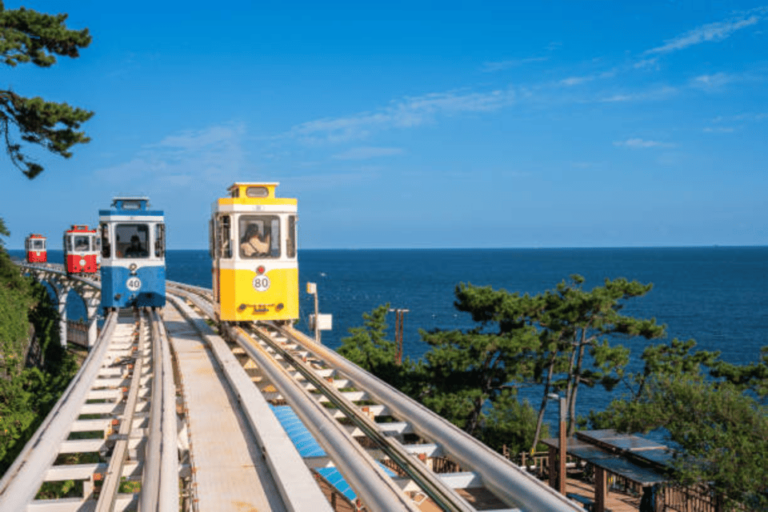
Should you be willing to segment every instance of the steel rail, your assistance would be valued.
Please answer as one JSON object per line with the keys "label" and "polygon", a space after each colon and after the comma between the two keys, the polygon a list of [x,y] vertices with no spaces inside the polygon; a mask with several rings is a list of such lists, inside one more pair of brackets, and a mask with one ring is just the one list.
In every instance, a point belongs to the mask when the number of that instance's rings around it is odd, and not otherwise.
{"label": "steel rail", "polygon": [[331,512],[331,509],[311,473],[295,449],[291,441],[264,399],[222,338],[216,335],[200,316],[187,305],[181,296],[177,297],[176,292],[167,294],[169,300],[187,321],[191,323],[202,339],[208,344],[244,414],[244,420],[257,440],[277,488],[287,509],[296,512]]}
{"label": "steel rail", "polygon": [[160,511],[179,510],[179,465],[177,435],[176,400],[176,391],[172,361],[171,347],[165,326],[157,310],[153,310],[153,315],[158,326],[159,344],[162,350],[161,359],[161,371],[163,378],[163,427],[160,483],[158,503]]}
{"label": "steel rail", "polygon": [[178,507],[178,462],[175,436],[176,430],[175,409],[175,389],[173,385],[173,374],[170,368],[170,357],[167,339],[161,319],[155,310],[147,313],[151,319],[152,371],[152,382],[149,437],[145,450],[145,470],[142,476],[142,491],[140,497],[140,510],[145,511],[171,510]]}
{"label": "steel rail", "polygon": [[159,492],[159,483],[161,475],[160,462],[160,456],[162,448],[162,414],[163,396],[161,357],[158,339],[158,327],[156,321],[152,317],[151,326],[152,380],[151,391],[151,400],[149,418],[149,434],[145,449],[145,468],[142,478],[142,491],[140,497],[140,510],[145,511],[157,511]]}
{"label": "steel rail", "polygon": [[69,427],[76,418],[98,373],[109,346],[109,342],[117,324],[117,313],[110,312],[95,346],[87,356],[80,370],[63,393],[40,427],[28,442],[0,482],[0,510],[21,511],[33,500],[44,479],[45,473],[58,455],[58,448],[69,434]]}
{"label": "steel rail", "polygon": [[289,375],[287,370],[275,360],[271,354],[239,327],[229,327],[230,336],[253,359],[279,392],[286,398],[299,418],[331,457],[346,480],[361,497],[367,509],[373,511],[416,510],[410,501],[378,465],[376,461],[332,418],[328,411]]}
{"label": "steel rail", "polygon": [[[410,501],[386,475],[378,464],[368,454],[330,415],[321,404],[312,398],[307,390],[297,384],[283,367],[258,343],[239,328],[228,328],[230,337],[234,341],[257,363],[262,371],[282,394],[289,399],[295,412],[323,447],[328,452],[347,481],[363,499],[368,510],[375,511],[416,510]],[[179,293],[211,318],[213,313],[209,302],[190,292],[184,291]],[[255,387],[251,386],[252,391],[258,392]],[[174,303],[178,300],[169,296]]]}
{"label": "steel rail", "polygon": [[116,501],[124,466],[127,456],[129,445],[129,439],[133,424],[133,418],[138,400],[142,377],[144,358],[144,343],[143,328],[146,320],[140,312],[140,321],[138,345],[134,362],[131,382],[125,407],[125,412],[120,425],[117,442],[115,444],[96,507],[95,512],[109,512],[113,510]]}
{"label": "steel rail", "polygon": [[505,501],[531,511],[584,512],[582,507],[546,486],[471,436],[419,403],[324,346],[316,344],[306,335],[292,328],[286,328],[275,325],[275,329],[287,337],[298,338],[302,347],[340,372],[400,416],[406,418],[423,437],[441,444],[444,451],[464,467],[470,468],[481,476],[484,485],[495,494]]}
{"label": "steel rail", "polygon": [[[286,361],[291,365],[310,383],[321,392],[377,445],[386,456],[395,461],[410,477],[438,506],[447,511],[471,512],[476,510],[422,463],[405,450],[401,444],[383,434],[378,424],[365,415],[349,400],[344,396],[337,389],[315,373],[308,365],[296,357],[269,336],[262,328],[252,327],[251,329]],[[292,336],[286,339],[296,341]]]}
{"label": "steel rail", "polygon": [[[316,343],[302,332],[293,329],[275,326],[283,335],[290,338],[288,332],[295,333],[301,340],[300,346],[355,382],[358,388],[364,390],[399,416],[407,419],[422,437],[442,445],[442,450],[464,467],[473,469],[481,478],[484,486],[510,505],[537,511],[583,511],[580,506],[546,486],[486,446],[448,422],[443,418],[330,350]],[[201,309],[207,308],[212,313],[212,307],[199,297],[189,297]],[[202,289],[203,294],[210,295],[209,290]]]}

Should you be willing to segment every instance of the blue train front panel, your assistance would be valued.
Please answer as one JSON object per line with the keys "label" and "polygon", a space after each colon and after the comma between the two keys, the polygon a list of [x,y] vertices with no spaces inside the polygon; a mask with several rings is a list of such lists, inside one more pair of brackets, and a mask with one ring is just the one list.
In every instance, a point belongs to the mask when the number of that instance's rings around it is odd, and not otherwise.
{"label": "blue train front panel", "polygon": [[128,268],[117,266],[112,266],[106,272],[102,266],[102,308],[148,307],[163,307],[166,301],[165,296],[165,266],[142,266],[133,271]]}
{"label": "blue train front panel", "polygon": [[115,198],[111,210],[100,210],[100,225],[102,245],[102,264],[101,268],[102,290],[102,307],[107,309],[133,307],[163,307],[165,303],[165,229],[163,212],[158,210],[149,210],[147,198]]}

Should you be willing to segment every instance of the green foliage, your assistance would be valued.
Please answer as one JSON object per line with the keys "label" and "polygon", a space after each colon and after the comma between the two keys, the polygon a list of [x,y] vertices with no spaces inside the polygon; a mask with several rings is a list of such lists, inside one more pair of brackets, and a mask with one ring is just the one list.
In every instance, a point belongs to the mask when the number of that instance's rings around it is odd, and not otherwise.
{"label": "green foliage", "polygon": [[[681,455],[674,460],[672,478],[684,485],[708,484],[731,505],[740,502],[761,509],[768,505],[764,484],[768,479],[768,410],[743,391],[759,385],[751,378],[759,373],[762,362],[744,366],[725,364],[717,360],[720,352],[694,351],[695,341],[675,341],[647,347],[642,356],[645,363],[643,372],[627,377],[629,393],[625,398],[613,400],[605,411],[592,413],[589,418],[593,428],[614,428],[623,432],[645,432],[661,429]],[[706,379],[706,368],[710,368],[710,373],[722,379]]]}
{"label": "green foliage", "polygon": [[396,358],[397,348],[395,342],[386,339],[386,331],[388,327],[386,320],[389,304],[385,304],[376,308],[370,313],[363,313],[364,326],[349,329],[350,337],[343,339],[338,351],[341,355],[405,393],[413,396],[417,394],[423,377],[421,365],[407,358],[397,365]]}
{"label": "green foliage", "polygon": [[[38,145],[51,152],[67,158],[71,156],[70,148],[79,143],[87,143],[90,139],[80,129],[81,124],[91,118],[94,113],[62,103],[50,102],[38,97],[27,98],[10,90],[0,90],[0,131],[5,137],[6,149],[12,163],[31,179],[43,171],[43,167],[33,161],[23,152],[21,144],[13,141],[11,130],[17,131],[23,142]],[[40,67],[49,67],[56,63],[56,56],[79,57],[79,49],[87,47],[92,42],[88,29],[78,31],[66,29],[67,14],[50,15],[23,8],[8,11],[0,0],[0,53],[5,64],[14,67],[20,63],[31,63]]]}
{"label": "green foliage", "polygon": [[[498,451],[502,451],[505,446],[510,454],[518,454],[527,450],[535,434],[537,417],[535,409],[526,401],[521,403],[511,390],[505,390],[496,399],[492,407],[487,410],[483,423],[481,438],[485,444]],[[549,437],[548,429],[546,424],[543,428],[543,437]]]}
{"label": "green foliage", "polygon": [[[45,287],[29,278],[22,278],[18,268],[13,264],[4,248],[0,244],[0,347],[3,373],[0,379],[0,474],[4,473],[55,403],[77,370],[76,359],[59,344],[58,326],[59,316],[56,308],[51,305]],[[45,360],[44,368],[25,368],[23,359],[30,323],[34,326]]]}
{"label": "green foliage", "polygon": [[694,340],[681,341],[676,338],[667,343],[663,343],[646,347],[641,357],[644,362],[644,367],[641,373],[625,375],[623,380],[626,386],[627,395],[613,400],[605,411],[594,411],[590,413],[589,422],[592,428],[601,429],[613,428],[622,431],[630,431],[629,424],[635,415],[640,414],[641,400],[646,395],[646,385],[658,378],[672,378],[676,379],[703,378],[703,366],[710,366],[716,363],[719,352],[699,351],[693,351],[696,345]]}
{"label": "green foliage", "polygon": [[[426,362],[415,363],[407,358],[401,366],[395,363],[395,343],[386,339],[386,316],[389,306],[383,305],[364,315],[364,326],[350,329],[352,336],[344,339],[338,352],[349,359],[432,409],[459,427],[464,429],[498,449],[505,445],[514,453],[529,442],[535,423],[533,411],[528,404],[518,404],[513,388],[504,385],[505,372],[502,362],[510,358],[499,357],[510,340],[499,339],[489,344],[482,337],[476,338],[477,344],[467,343],[454,333],[421,333],[433,339],[434,346],[426,356]],[[480,353],[493,354],[498,358],[496,380],[492,379],[491,387],[478,382],[477,375],[481,374],[473,363]],[[457,341],[456,345],[437,341],[444,335]]]}
{"label": "green foliage", "polygon": [[432,348],[425,356],[426,362],[427,386],[423,393],[424,404],[450,420],[470,434],[480,435],[480,428],[486,417],[485,407],[493,409],[497,401],[504,397],[506,402],[514,391],[514,383],[521,383],[533,373],[533,363],[529,356],[538,346],[537,330],[526,320],[537,303],[529,297],[493,290],[489,287],[479,288],[461,284],[456,289],[455,307],[460,311],[469,312],[481,325],[467,332],[457,330],[447,331],[422,332],[421,336]]}
{"label": "green foliage", "polygon": [[748,390],[765,401],[768,396],[768,345],[761,348],[761,356],[759,361],[746,365],[735,365],[727,362],[719,361],[712,366],[711,375],[717,378],[721,378],[732,384],[741,390]]}
{"label": "green foliage", "polygon": [[754,399],[743,394],[737,387],[727,383],[708,382],[700,378],[688,377],[681,379],[667,375],[652,380],[647,391],[637,404],[631,407],[632,415],[624,418],[624,429],[632,431],[645,431],[664,427],[670,439],[681,448],[674,462],[677,480],[684,484],[708,484],[733,507],[738,503],[747,504],[755,510],[764,510],[768,505],[768,497],[765,486],[768,478],[768,408],[759,405]]}

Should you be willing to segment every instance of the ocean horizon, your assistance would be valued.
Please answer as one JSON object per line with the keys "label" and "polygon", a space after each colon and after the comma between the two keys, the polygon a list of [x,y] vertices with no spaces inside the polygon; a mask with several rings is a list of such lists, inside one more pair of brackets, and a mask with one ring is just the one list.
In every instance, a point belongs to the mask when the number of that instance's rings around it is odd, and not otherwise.
{"label": "ocean horizon", "polygon": [[[654,285],[648,295],[627,301],[623,313],[641,318],[655,318],[658,323],[667,325],[666,340],[654,340],[654,344],[674,339],[696,339],[697,349],[720,351],[722,359],[736,364],[748,364],[758,359],[761,347],[768,343],[768,246],[703,247],[469,249],[303,249],[299,251],[300,315],[297,327],[308,333],[308,314],[314,311],[313,298],[305,293],[306,282],[317,282],[320,312],[333,314],[333,330],[321,333],[322,343],[336,349],[351,328],[363,325],[362,315],[382,304],[408,309],[404,327],[404,354],[417,360],[429,348],[420,338],[419,331],[469,329],[475,326],[468,314],[456,311],[453,305],[455,288],[460,282],[531,294],[545,292],[573,274],[583,275],[585,290],[603,284],[604,279],[624,278]],[[211,266],[207,250],[173,249],[167,252],[167,279],[211,288]],[[620,384],[612,393],[596,388],[586,388],[580,393],[577,412],[584,415],[592,409],[601,410],[623,390]],[[640,355],[648,342],[643,339],[616,340],[632,350],[628,371],[639,371],[642,366]],[[522,388],[520,396],[536,404],[541,392],[533,388]],[[49,260],[53,262],[62,262],[62,251],[50,250]],[[389,340],[394,338],[394,315],[389,320]],[[12,256],[23,257],[23,251],[9,251]]]}

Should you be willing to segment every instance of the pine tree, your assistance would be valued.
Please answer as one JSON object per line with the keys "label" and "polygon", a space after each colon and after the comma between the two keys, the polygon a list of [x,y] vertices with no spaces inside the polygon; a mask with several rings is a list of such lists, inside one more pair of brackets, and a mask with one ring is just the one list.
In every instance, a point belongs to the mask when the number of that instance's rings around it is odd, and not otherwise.
{"label": "pine tree", "polygon": [[[32,160],[24,151],[21,141],[40,146],[53,153],[68,158],[73,154],[69,151],[75,144],[85,143],[90,140],[80,128],[82,124],[92,117],[93,113],[64,103],[49,102],[39,97],[27,98],[9,89],[0,91],[0,133],[5,139],[6,150],[13,164],[31,180],[44,170],[42,166]],[[2,1],[0,0],[0,54],[5,64],[14,67],[21,63],[31,63],[40,67],[49,67],[56,63],[56,56],[75,58],[79,56],[79,50],[88,46],[92,40],[87,28],[79,31],[67,29],[65,23],[67,14],[50,15],[23,8],[6,10]]]}

